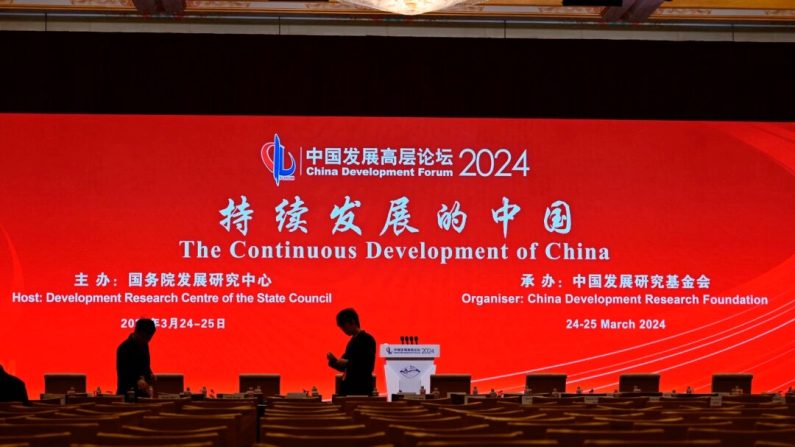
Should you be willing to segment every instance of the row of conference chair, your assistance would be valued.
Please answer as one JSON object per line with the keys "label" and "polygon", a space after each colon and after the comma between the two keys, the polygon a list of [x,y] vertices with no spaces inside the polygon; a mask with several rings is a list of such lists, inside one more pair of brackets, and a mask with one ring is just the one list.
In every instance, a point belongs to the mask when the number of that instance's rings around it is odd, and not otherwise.
{"label": "row of conference chair", "polygon": [[[71,373],[45,373],[45,394],[65,394],[71,391],[82,393],[86,393],[86,375]],[[469,374],[437,374],[431,376],[431,389],[439,392],[441,396],[446,396],[450,393],[461,393],[468,394],[472,392],[472,380]],[[263,395],[270,396],[280,395],[280,374],[239,374],[239,392],[243,393],[251,389],[260,389]],[[660,374],[623,374],[619,376],[618,391],[622,393],[636,392],[651,393],[660,392]],[[535,393],[567,392],[567,374],[551,373],[549,374],[526,374],[525,386]],[[753,374],[713,374],[712,379],[712,393],[730,393],[738,389],[744,394],[751,394]],[[169,393],[182,393],[186,388],[183,374],[159,374],[157,384],[158,392]],[[337,375],[337,389],[339,389],[341,376]]]}
{"label": "row of conference chair", "polygon": [[[153,441],[179,441],[211,439],[214,447],[248,447],[258,441],[281,447],[377,447],[387,443],[400,447],[427,447],[440,438],[474,441],[479,437],[491,445],[531,445],[527,441],[543,441],[543,445],[563,447],[591,447],[586,441],[603,440],[645,441],[647,447],[696,447],[692,442],[720,437],[720,447],[761,447],[754,444],[758,440],[780,441],[795,438],[795,407],[766,396],[766,402],[758,402],[750,396],[732,396],[732,404],[724,408],[710,408],[694,405],[710,397],[692,397],[651,402],[648,396],[603,397],[597,405],[586,404],[583,397],[551,397],[523,405],[519,396],[491,399],[484,396],[464,404],[454,404],[452,398],[395,402],[388,402],[382,397],[335,397],[332,403],[311,399],[267,398],[263,414],[256,399],[197,401],[188,398],[166,399],[146,399],[134,404],[89,402],[73,405],[36,403],[31,407],[8,404],[0,405],[0,440],[19,441],[22,431],[30,435],[32,426],[40,429],[39,434],[53,438],[47,440],[27,438],[29,447],[68,447],[65,443],[94,442],[100,445],[161,445]],[[70,431],[69,439],[55,440],[55,434]],[[217,434],[198,433],[199,429]]]}

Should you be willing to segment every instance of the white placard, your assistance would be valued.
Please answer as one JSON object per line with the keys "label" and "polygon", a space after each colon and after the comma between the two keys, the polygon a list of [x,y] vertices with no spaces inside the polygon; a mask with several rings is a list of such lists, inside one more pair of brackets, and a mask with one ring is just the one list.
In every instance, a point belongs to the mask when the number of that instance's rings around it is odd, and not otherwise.
{"label": "white placard", "polygon": [[585,396],[584,399],[584,403],[587,404],[598,404],[599,397],[597,396]]}
{"label": "white placard", "polygon": [[721,407],[722,405],[722,398],[721,394],[716,396],[712,396],[710,399],[710,407]]}
{"label": "white placard", "polygon": [[414,345],[398,344],[385,344],[380,345],[380,357],[390,359],[404,359],[408,358],[415,359],[429,359],[438,358],[440,355],[440,345],[436,344],[418,344]]}
{"label": "white placard", "polygon": [[436,373],[436,366],[432,358],[426,359],[413,359],[397,358],[395,359],[386,359],[384,366],[385,375],[387,386],[387,395],[399,394],[399,392],[408,392],[419,393],[423,386],[428,391],[430,388],[430,376]]}
{"label": "white placard", "polygon": [[521,401],[521,405],[526,406],[533,405],[533,396],[531,395],[522,395]]}

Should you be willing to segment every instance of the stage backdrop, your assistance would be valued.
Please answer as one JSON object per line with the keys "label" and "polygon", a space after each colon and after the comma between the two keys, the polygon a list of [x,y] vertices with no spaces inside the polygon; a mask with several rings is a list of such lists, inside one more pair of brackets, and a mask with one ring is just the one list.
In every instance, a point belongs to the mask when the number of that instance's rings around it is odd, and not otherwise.
{"label": "stage backdrop", "polygon": [[[342,353],[347,339],[334,324],[337,311],[353,306],[378,343],[397,343],[404,334],[441,345],[440,373],[470,373],[480,390],[520,391],[527,372],[568,372],[571,387],[612,392],[622,372],[660,372],[664,389],[708,391],[712,372],[751,372],[756,393],[793,386],[795,339],[795,124],[779,123],[325,117],[4,115],[0,117],[0,340],[0,363],[27,381],[32,396],[42,391],[45,372],[86,372],[89,388],[115,388],[114,353],[139,317],[155,318],[159,327],[151,346],[155,373],[181,372],[194,391],[204,385],[218,392],[236,392],[238,373],[280,373],[284,392],[318,387],[328,397],[335,372],[326,366],[326,352]],[[379,389],[384,390],[382,360],[378,361]]]}

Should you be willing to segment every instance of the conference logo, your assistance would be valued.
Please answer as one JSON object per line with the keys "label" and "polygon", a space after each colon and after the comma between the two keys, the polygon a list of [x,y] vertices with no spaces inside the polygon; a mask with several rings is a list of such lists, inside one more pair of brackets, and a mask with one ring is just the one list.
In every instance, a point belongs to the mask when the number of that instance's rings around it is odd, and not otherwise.
{"label": "conference logo", "polygon": [[[263,163],[272,174],[275,182],[278,188],[280,181],[291,181],[295,179],[294,174],[296,170],[296,161],[292,154],[281,144],[281,140],[278,134],[274,134],[273,141],[266,143],[261,147],[260,154]],[[289,155],[289,165],[286,158]]]}
{"label": "conference logo", "polygon": [[412,365],[409,365],[409,366],[399,371],[401,375],[402,375],[407,378],[413,378],[418,376],[421,372],[418,368]]}

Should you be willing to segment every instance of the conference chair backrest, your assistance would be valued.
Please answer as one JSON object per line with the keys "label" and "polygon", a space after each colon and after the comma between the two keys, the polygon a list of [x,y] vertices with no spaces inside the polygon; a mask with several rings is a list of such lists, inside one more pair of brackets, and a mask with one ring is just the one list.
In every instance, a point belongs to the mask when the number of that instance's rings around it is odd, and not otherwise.
{"label": "conference chair backrest", "polygon": [[299,406],[283,404],[274,404],[276,405],[269,406],[264,409],[264,413],[275,412],[298,414],[313,414],[336,413],[343,414],[345,413],[340,406],[332,405],[299,405]]}
{"label": "conference chair backrest", "polygon": [[468,395],[471,391],[471,375],[465,374],[432,374],[430,377],[430,390],[435,392],[438,391],[441,397],[446,398],[449,393],[462,393]]}
{"label": "conference chair backrest", "polygon": [[745,396],[751,394],[753,375],[751,374],[714,374],[712,377],[712,393],[733,393],[735,388],[740,388]]}
{"label": "conference chair backrest", "polygon": [[239,393],[246,393],[249,389],[256,390],[258,387],[264,396],[276,396],[280,395],[280,386],[281,382],[279,374],[239,374]]}
{"label": "conference chair backrest", "polygon": [[311,427],[317,427],[343,425],[349,425],[354,423],[353,419],[349,417],[342,417],[338,416],[332,417],[273,417],[265,416],[260,420],[261,424],[276,425],[285,425]]}
{"label": "conference chair backrest", "polygon": [[369,427],[380,430],[385,430],[391,425],[408,425],[420,428],[453,428],[473,425],[473,423],[465,418],[454,416],[441,416],[443,417],[425,418],[371,418],[368,425]]}
{"label": "conference chair backrest", "polygon": [[666,438],[673,440],[686,440],[689,428],[710,428],[723,429],[730,428],[733,424],[729,421],[722,421],[720,422],[699,422],[677,423],[663,423],[641,422],[635,425],[635,429],[644,429],[657,428],[665,430]]}
{"label": "conference chair backrest", "polygon": [[109,404],[115,402],[123,402],[125,396],[119,395],[88,396],[74,396],[66,395],[65,397],[66,403],[71,404],[78,404],[82,403],[91,404]]}
{"label": "conference chair backrest", "polygon": [[793,444],[788,442],[765,441],[761,441],[757,441],[754,445],[754,447],[792,447]]}
{"label": "conference chair backrest", "polygon": [[419,443],[425,441],[469,441],[474,442],[478,441],[483,442],[493,442],[518,439],[523,436],[523,432],[519,431],[513,432],[499,432],[483,434],[445,434],[422,432],[408,432],[404,434],[401,445],[404,447],[414,447]]}
{"label": "conference chair backrest", "polygon": [[239,426],[239,415],[194,416],[188,416],[176,415],[170,416],[161,414],[160,416],[145,416],[141,422],[141,426],[146,428],[157,429],[175,430],[194,429],[221,426],[228,428],[225,434],[224,444],[228,446],[237,446],[237,437]]}
{"label": "conference chair backrest", "polygon": [[374,445],[388,443],[385,432],[375,432],[370,434],[356,435],[332,436],[311,436],[297,435],[285,433],[272,433],[262,442],[270,443],[284,447],[325,447],[328,445],[344,445],[350,447],[370,447]]}
{"label": "conference chair backrest", "polygon": [[139,406],[138,405],[161,405],[161,411],[170,412],[180,411],[183,406],[192,402],[191,398],[177,398],[171,399],[149,398],[139,398],[137,402],[131,405]]}
{"label": "conference chair backrest", "polygon": [[[493,426],[504,426],[513,422],[530,422],[542,420],[546,418],[545,414],[524,415],[512,416],[488,416],[480,414],[471,414],[466,417],[471,422],[475,421],[487,423]],[[566,417],[573,422],[576,421],[576,418],[570,417]],[[556,418],[548,418],[552,420]]]}
{"label": "conference chair backrest", "polygon": [[419,441],[416,447],[510,447],[554,447],[558,445],[556,441],[552,440],[512,440],[489,441],[491,440],[481,441],[441,441],[437,440],[429,441]]}
{"label": "conference chair backrest", "polygon": [[400,406],[385,406],[381,407],[361,406],[353,409],[352,414],[401,414],[424,413],[437,413],[437,409],[430,409],[423,406],[409,406],[404,405]]}
{"label": "conference chair backrest", "polygon": [[688,439],[720,439],[723,447],[753,447],[756,442],[761,440],[783,442],[792,442],[795,438],[795,428],[787,429],[761,430],[737,430],[706,428],[689,428],[688,433]]}
{"label": "conference chair backrest", "polygon": [[228,428],[222,424],[217,426],[186,429],[156,429],[137,426],[123,426],[121,432],[124,433],[138,435],[179,435],[205,433],[209,432],[212,433],[220,433],[225,432]]}
{"label": "conference chair backrest", "polygon": [[345,401],[341,402],[343,411],[350,414],[356,409],[368,409],[391,408],[400,408],[409,406],[405,400],[389,402],[380,400],[378,401]]}
{"label": "conference chair backrest", "polygon": [[117,418],[112,418],[97,417],[93,418],[87,417],[58,418],[29,417],[17,421],[14,423],[23,424],[36,424],[40,425],[55,424],[65,424],[96,423],[102,431],[114,432],[119,430],[121,426],[121,421]]}
{"label": "conference chair backrest", "polygon": [[637,388],[640,392],[651,393],[659,392],[660,376],[659,374],[648,373],[650,374],[621,374],[619,377],[619,391],[623,393],[629,393],[634,392]]}
{"label": "conference chair backrest", "polygon": [[504,428],[508,430],[520,430],[524,433],[526,437],[534,439],[540,439],[545,437],[548,429],[565,427],[569,429],[580,430],[607,430],[616,429],[608,422],[585,422],[583,423],[571,423],[563,425],[559,424],[529,423],[509,423]]}
{"label": "conference chair backrest", "polygon": [[267,406],[271,406],[276,403],[288,403],[292,405],[306,405],[310,406],[319,405],[324,405],[320,396],[314,397],[310,397],[298,399],[288,399],[284,397],[278,396],[267,396],[265,399]]}
{"label": "conference chair backrest", "polygon": [[51,433],[31,435],[20,435],[0,436],[0,444],[26,443],[31,447],[69,447],[70,443],[70,436],[68,432],[63,432],[59,433]]}
{"label": "conference chair backrest", "polygon": [[188,415],[200,415],[204,416],[208,415],[212,416],[217,415],[240,415],[238,434],[238,441],[245,445],[256,443],[257,410],[256,407],[246,405],[242,406],[218,408],[200,407],[189,405],[183,406],[181,414]]}
{"label": "conference chair backrest", "polygon": [[272,408],[266,408],[263,414],[267,416],[284,417],[290,417],[294,416],[311,417],[315,416],[318,417],[346,417],[350,415],[336,409],[309,409],[304,411],[293,409],[283,409],[279,407]]}
{"label": "conference chair backrest", "polygon": [[241,407],[256,407],[259,402],[255,399],[250,399],[245,398],[241,399],[215,399],[191,401],[185,404],[187,406],[203,408],[218,408]]}
{"label": "conference chair backrest", "polygon": [[341,436],[367,434],[374,431],[363,424],[355,424],[324,427],[305,427],[285,425],[272,425],[264,424],[260,426],[260,438],[265,439],[270,433],[284,433],[300,435],[317,436]]}
{"label": "conference chair backrest", "polygon": [[163,436],[186,435],[209,433],[214,433],[218,435],[217,447],[237,447],[232,445],[227,445],[227,441],[229,438],[227,435],[228,429],[226,426],[220,425],[213,427],[208,427],[192,429],[173,430],[163,429],[156,429],[134,426],[126,426],[122,427],[122,433],[141,436]]}
{"label": "conference chair backrest", "polygon": [[15,405],[17,404],[4,407],[2,411],[11,414],[41,414],[54,413],[60,411],[65,407],[57,406],[33,406]]}
{"label": "conference chair backrest", "polygon": [[86,393],[86,374],[60,373],[49,373],[44,375],[44,394],[66,394],[70,391],[73,391],[77,393]]}
{"label": "conference chair backrest", "polygon": [[755,430],[778,429],[795,428],[795,424],[791,423],[777,423],[774,421],[765,422],[761,421],[757,421],[754,427]]}
{"label": "conference chair backrest", "polygon": [[718,440],[681,440],[659,441],[654,441],[642,440],[638,441],[628,440],[585,440],[582,447],[720,447],[722,443]]}
{"label": "conference chair backrest", "polygon": [[627,430],[575,430],[560,428],[547,429],[547,438],[557,440],[560,447],[581,447],[585,439],[604,439],[627,440],[653,440],[657,441],[665,439],[665,432],[661,429]]}
{"label": "conference chair backrest", "polygon": [[119,418],[121,425],[138,425],[143,416],[148,415],[153,413],[148,409],[127,411],[121,412],[109,412],[97,411],[93,409],[78,409],[73,411],[75,415],[90,417],[100,417],[108,415]]}
{"label": "conference chair backrest", "polygon": [[111,415],[120,413],[123,414],[136,412],[140,412],[153,415],[159,413],[159,408],[147,405],[136,406],[138,405],[129,405],[99,404],[89,407],[91,408],[80,408],[79,411],[88,411],[98,413],[111,414]]}
{"label": "conference chair backrest", "polygon": [[[174,443],[166,444],[147,444],[146,447],[214,447],[212,442],[193,442],[191,443],[186,443],[172,444]],[[107,447],[107,446],[95,444],[71,444],[70,447]]]}
{"label": "conference chair backrest", "polygon": [[549,373],[545,374],[527,374],[525,377],[525,387],[530,388],[533,393],[551,393],[555,391],[565,394],[567,382],[567,375],[560,373]]}
{"label": "conference chair backrest", "polygon": [[58,433],[69,432],[69,442],[74,443],[86,443],[95,441],[96,435],[100,430],[99,424],[95,423],[62,423],[60,421],[49,424],[0,424],[0,436],[17,436]]}
{"label": "conference chair backrest", "polygon": [[113,445],[128,446],[140,445],[145,446],[160,444],[161,445],[166,445],[170,444],[175,445],[189,443],[206,442],[210,442],[213,447],[219,446],[219,437],[217,433],[203,433],[187,435],[170,435],[146,436],[117,433],[97,433],[97,444],[109,446]]}
{"label": "conference chair backrest", "polygon": [[[250,447],[284,447],[280,445],[275,445],[271,443],[260,442]],[[322,447],[349,447],[348,445],[344,443],[327,444]],[[370,445],[366,447],[397,447],[392,444],[379,444],[377,445]]]}
{"label": "conference chair backrest", "polygon": [[402,446],[405,442],[404,438],[406,433],[415,432],[432,433],[442,435],[463,435],[467,434],[476,435],[484,435],[497,432],[504,432],[503,430],[497,429],[486,424],[477,424],[451,428],[445,427],[422,427],[406,425],[389,425],[386,430],[387,436],[395,445]]}
{"label": "conference chair backrest", "polygon": [[[114,402],[109,405],[125,408],[128,412],[131,409],[150,409],[154,414],[158,414],[161,412],[172,412],[177,411],[178,407],[176,401],[161,401],[141,399],[136,403]],[[182,404],[178,405],[181,409]]]}

